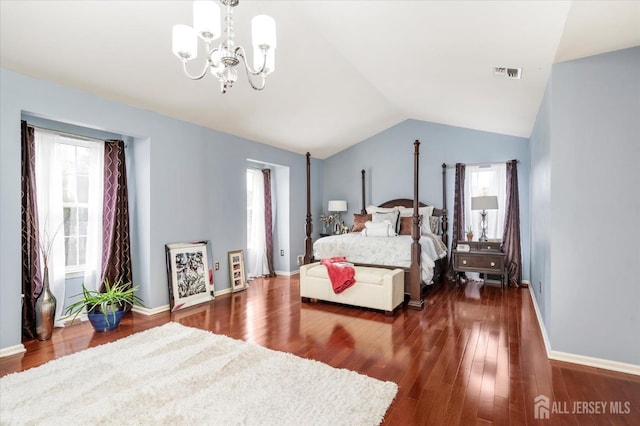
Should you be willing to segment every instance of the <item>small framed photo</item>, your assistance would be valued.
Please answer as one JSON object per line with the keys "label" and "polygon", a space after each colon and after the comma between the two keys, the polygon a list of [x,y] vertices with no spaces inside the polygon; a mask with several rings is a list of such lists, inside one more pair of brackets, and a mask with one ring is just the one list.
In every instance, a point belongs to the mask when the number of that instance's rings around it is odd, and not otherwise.
{"label": "small framed photo", "polygon": [[237,250],[228,252],[229,262],[229,271],[230,275],[231,287],[232,292],[240,291],[241,290],[246,289],[246,283],[243,250]]}
{"label": "small framed photo", "polygon": [[170,301],[170,307],[172,312],[214,299],[214,291],[211,273],[208,266],[207,240],[197,242],[169,244],[165,245]]}

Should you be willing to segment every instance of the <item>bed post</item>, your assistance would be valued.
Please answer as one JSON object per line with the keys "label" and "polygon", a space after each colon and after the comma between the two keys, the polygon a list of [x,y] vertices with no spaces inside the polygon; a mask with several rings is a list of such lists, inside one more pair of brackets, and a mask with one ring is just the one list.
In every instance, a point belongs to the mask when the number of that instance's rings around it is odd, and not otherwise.
{"label": "bed post", "polygon": [[409,282],[410,298],[408,305],[411,309],[422,310],[424,307],[424,301],[422,297],[421,286],[421,247],[419,242],[421,234],[420,229],[419,206],[419,147],[420,143],[419,140],[415,140],[414,145],[414,191],[413,206],[412,237],[413,241],[411,247],[411,263],[409,271]]}
{"label": "bed post", "polygon": [[309,264],[312,260],[312,242],[311,235],[312,231],[311,206],[310,181],[310,154],[308,151],[306,154],[306,211],[305,230],[306,234],[305,241],[305,245],[304,264]]}
{"label": "bed post", "polygon": [[362,169],[361,172],[362,179],[361,183],[362,197],[362,205],[361,214],[366,214],[365,195],[365,173],[366,173],[364,169]]}
{"label": "bed post", "polygon": [[446,167],[447,167],[446,163],[442,163],[442,197],[443,197],[442,201],[443,211],[441,219],[442,227],[442,240],[444,244],[448,246],[448,237],[447,233],[448,229],[447,208],[446,203],[447,196],[446,187]]}

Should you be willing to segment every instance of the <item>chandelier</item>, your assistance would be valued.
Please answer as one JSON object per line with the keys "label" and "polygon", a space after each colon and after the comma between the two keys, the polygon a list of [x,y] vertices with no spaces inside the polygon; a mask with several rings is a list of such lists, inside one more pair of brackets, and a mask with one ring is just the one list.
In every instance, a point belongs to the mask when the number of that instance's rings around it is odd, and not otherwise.
{"label": "chandelier", "polygon": [[[272,17],[265,15],[254,16],[252,23],[253,67],[249,66],[245,49],[241,46],[236,46],[234,40],[233,15],[233,7],[238,6],[239,0],[219,0],[226,8],[225,26],[223,38],[219,45],[213,47],[213,41],[217,39],[222,35],[220,22],[220,8],[215,0],[199,0],[193,2],[193,27],[186,25],[173,25],[172,52],[182,61],[185,74],[191,79],[200,80],[205,76],[208,70],[219,80],[222,93],[226,93],[227,89],[232,87],[238,76],[237,65],[243,63],[249,83],[254,90],[263,90],[266,83],[266,76],[274,71],[275,65],[276,31],[275,21]],[[197,57],[198,43],[198,36],[204,41],[207,53],[205,66],[199,74],[193,76],[187,69],[187,62]]]}

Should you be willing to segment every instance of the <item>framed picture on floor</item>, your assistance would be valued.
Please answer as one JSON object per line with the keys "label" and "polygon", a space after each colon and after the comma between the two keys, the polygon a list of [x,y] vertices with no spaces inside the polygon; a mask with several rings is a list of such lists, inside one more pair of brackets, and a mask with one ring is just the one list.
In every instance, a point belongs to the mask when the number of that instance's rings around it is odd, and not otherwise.
{"label": "framed picture on floor", "polygon": [[229,262],[229,272],[232,292],[240,291],[241,290],[246,289],[246,283],[243,250],[237,250],[228,252]]}
{"label": "framed picture on floor", "polygon": [[214,290],[212,276],[208,266],[208,256],[207,249],[208,241],[196,241],[198,242],[167,244],[165,246],[168,278],[171,312],[214,299]]}

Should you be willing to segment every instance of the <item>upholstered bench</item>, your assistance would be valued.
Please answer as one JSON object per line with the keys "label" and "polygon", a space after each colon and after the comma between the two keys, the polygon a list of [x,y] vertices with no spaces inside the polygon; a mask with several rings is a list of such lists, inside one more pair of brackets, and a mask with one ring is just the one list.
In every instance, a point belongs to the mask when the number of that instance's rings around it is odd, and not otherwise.
{"label": "upholstered bench", "polygon": [[372,267],[355,266],[355,284],[339,294],[334,293],[325,265],[317,262],[300,266],[300,292],[303,303],[314,299],[376,309],[385,311],[385,315],[390,316],[393,312],[404,300],[404,271],[400,269],[388,269]]}

